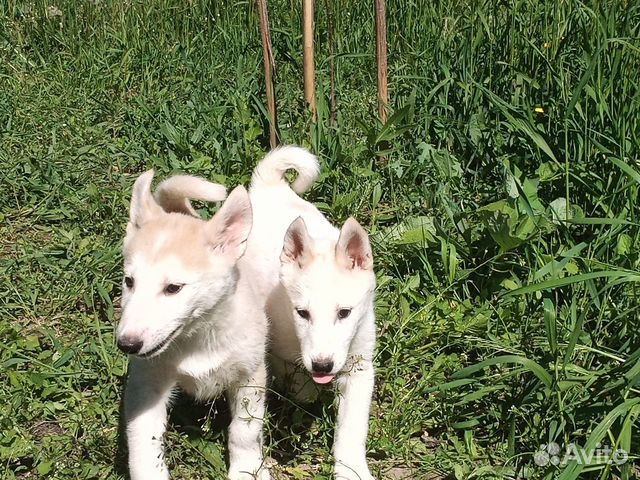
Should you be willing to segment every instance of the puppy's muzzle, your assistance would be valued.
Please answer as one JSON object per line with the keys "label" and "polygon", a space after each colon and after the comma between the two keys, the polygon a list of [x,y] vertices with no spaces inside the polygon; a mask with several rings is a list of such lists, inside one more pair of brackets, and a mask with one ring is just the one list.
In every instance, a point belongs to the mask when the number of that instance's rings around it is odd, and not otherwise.
{"label": "puppy's muzzle", "polygon": [[312,360],[312,369],[314,373],[329,373],[333,370],[334,362],[330,359],[321,358],[323,359]]}
{"label": "puppy's muzzle", "polygon": [[117,344],[118,348],[123,352],[129,354],[136,354],[142,349],[143,345],[143,341],[132,337],[124,336],[118,339]]}

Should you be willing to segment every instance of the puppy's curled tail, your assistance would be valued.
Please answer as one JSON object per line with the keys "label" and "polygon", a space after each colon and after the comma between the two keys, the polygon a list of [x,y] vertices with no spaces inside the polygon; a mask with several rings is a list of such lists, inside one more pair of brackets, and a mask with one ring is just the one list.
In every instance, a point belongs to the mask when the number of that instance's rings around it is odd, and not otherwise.
{"label": "puppy's curled tail", "polygon": [[270,151],[257,166],[253,173],[251,184],[252,187],[266,186],[275,186],[286,182],[284,174],[287,170],[292,169],[298,173],[297,177],[291,186],[296,193],[300,194],[308,190],[319,175],[319,164],[317,158],[310,152],[306,149],[295,146],[283,146]]}
{"label": "puppy's curled tail", "polygon": [[167,212],[176,212],[191,215],[198,217],[197,213],[192,206],[189,199],[213,202],[219,202],[225,200],[227,195],[226,188],[222,185],[213,183],[199,177],[186,175],[176,175],[169,178],[160,183],[155,192],[155,198],[159,205]]}

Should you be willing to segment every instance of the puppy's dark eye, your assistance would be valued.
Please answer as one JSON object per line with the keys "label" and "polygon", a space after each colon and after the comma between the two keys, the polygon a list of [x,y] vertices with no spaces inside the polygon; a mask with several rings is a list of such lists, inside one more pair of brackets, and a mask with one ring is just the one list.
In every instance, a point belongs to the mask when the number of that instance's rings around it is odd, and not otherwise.
{"label": "puppy's dark eye", "polygon": [[310,313],[308,310],[304,309],[296,309],[296,313],[302,318],[306,320],[309,320],[310,318]]}
{"label": "puppy's dark eye", "polygon": [[180,284],[169,284],[165,287],[163,292],[167,295],[172,295],[177,293],[182,289],[184,285]]}
{"label": "puppy's dark eye", "polygon": [[340,320],[346,319],[350,314],[351,313],[351,309],[349,308],[341,308],[343,309],[339,309],[337,315]]}
{"label": "puppy's dark eye", "polygon": [[134,281],[133,277],[129,276],[125,276],[124,278],[124,282],[127,288],[132,289],[134,285]]}

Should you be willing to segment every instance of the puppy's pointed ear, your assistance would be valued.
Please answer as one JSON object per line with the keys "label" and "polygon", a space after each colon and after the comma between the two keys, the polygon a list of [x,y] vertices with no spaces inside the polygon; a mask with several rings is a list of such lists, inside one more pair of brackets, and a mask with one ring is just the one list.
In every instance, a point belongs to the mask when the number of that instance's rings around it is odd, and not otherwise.
{"label": "puppy's pointed ear", "polygon": [[313,258],[313,241],[309,235],[303,217],[299,217],[291,223],[285,235],[282,252],[280,258],[282,264],[292,264],[296,265],[301,269],[308,265]]}
{"label": "puppy's pointed ear", "polygon": [[236,259],[240,258],[244,253],[248,236],[252,227],[252,211],[250,199],[246,189],[242,186],[238,186],[231,193],[218,212],[207,223],[205,227],[205,232],[207,241],[212,247],[217,252]]}
{"label": "puppy's pointed ear", "polygon": [[373,261],[372,252],[368,236],[366,232],[354,218],[350,217],[344,224],[341,230],[335,251],[337,261],[344,267],[350,270],[356,269],[369,270],[373,269]]}
{"label": "puppy's pointed ear", "polygon": [[151,185],[154,174],[154,170],[149,170],[139,176],[134,184],[132,194],[130,205],[130,211],[129,224],[134,228],[138,228],[150,219],[163,213],[162,209],[156,202],[151,193]]}

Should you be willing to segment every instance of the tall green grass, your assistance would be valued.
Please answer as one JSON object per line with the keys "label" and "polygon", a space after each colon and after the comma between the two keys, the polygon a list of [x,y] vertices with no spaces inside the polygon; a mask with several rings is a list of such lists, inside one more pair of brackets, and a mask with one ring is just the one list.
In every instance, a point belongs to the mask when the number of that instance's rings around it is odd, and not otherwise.
{"label": "tall green grass", "polygon": [[[302,96],[301,13],[297,2],[270,2],[281,142],[309,145],[323,160],[322,179],[309,196],[336,223],[353,214],[371,231],[379,276],[379,319],[378,378],[371,424],[370,447],[373,469],[380,478],[390,478],[399,468],[410,478],[631,478],[637,474],[640,363],[639,292],[640,211],[637,206],[640,177],[640,7],[633,2],[437,1],[388,1],[391,113],[385,126],[376,120],[373,8],[366,2],[317,2],[318,124],[311,124]],[[56,2],[10,0],[0,5],[0,159],[3,163],[1,204],[0,359],[1,364],[0,455],[7,478],[120,478],[124,469],[117,441],[118,400],[126,365],[113,343],[120,282],[120,247],[130,187],[137,173],[153,166],[162,176],[178,171],[196,173],[232,185],[244,183],[268,144],[260,39],[254,2],[184,0]],[[270,454],[279,461],[281,478],[328,478],[332,426],[330,405],[300,406],[274,393],[268,429]],[[177,478],[219,478],[224,472],[223,429],[204,418],[221,418],[222,404],[201,411],[188,403],[175,410],[167,457]],[[550,442],[594,449],[598,443],[626,450],[631,456],[626,464],[535,465],[534,453]],[[338,117],[330,126],[327,8],[333,13]]]}

